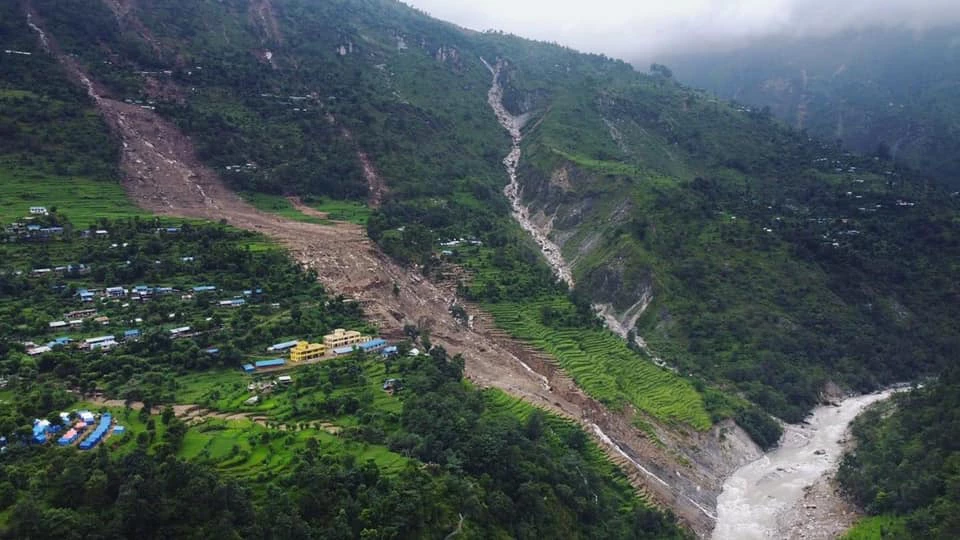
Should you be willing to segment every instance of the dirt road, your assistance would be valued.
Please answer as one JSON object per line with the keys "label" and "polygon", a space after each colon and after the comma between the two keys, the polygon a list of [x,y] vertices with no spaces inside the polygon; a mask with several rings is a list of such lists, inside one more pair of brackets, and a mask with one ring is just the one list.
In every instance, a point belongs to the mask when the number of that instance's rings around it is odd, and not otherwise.
{"label": "dirt road", "polygon": [[[723,477],[743,462],[742,448],[730,444],[731,434],[721,436],[719,427],[708,433],[658,426],[650,417],[644,420],[655,426],[664,449],[632,426],[633,412],[615,413],[584,394],[548,357],[496,330],[489,315],[468,304],[467,309],[475,318],[472,329],[459,324],[448,311],[455,299],[454,284],[435,284],[386,257],[367,237],[361,226],[344,223],[328,226],[292,221],[258,211],[227,188],[215,172],[197,160],[190,139],[153,110],[115,100],[84,73],[72,58],[57,52],[54,36],[48,36],[52,51],[79,83],[85,85],[103,117],[122,142],[121,166],[128,195],[142,208],[163,215],[226,221],[232,225],[264,234],[284,245],[303,266],[314,269],[325,286],[337,293],[356,299],[389,339],[403,336],[403,324],[410,323],[430,328],[432,342],[466,358],[466,376],[481,387],[495,387],[545,409],[577,421],[599,442],[614,462],[619,463],[633,484],[653,501],[673,510],[697,535],[706,536],[713,527],[713,513]],[[377,194],[384,188],[374,185],[370,189]]]}

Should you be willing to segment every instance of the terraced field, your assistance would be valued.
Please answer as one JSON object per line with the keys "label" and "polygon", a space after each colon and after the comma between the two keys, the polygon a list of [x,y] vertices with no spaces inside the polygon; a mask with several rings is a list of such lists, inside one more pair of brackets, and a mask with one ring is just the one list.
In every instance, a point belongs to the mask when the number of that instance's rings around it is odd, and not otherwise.
{"label": "terraced field", "polygon": [[5,225],[26,215],[30,206],[44,206],[48,208],[56,208],[60,212],[67,214],[76,227],[85,228],[100,218],[110,219],[149,215],[132,204],[119,183],[76,177],[61,177],[22,168],[11,168],[0,163],[0,224]]}
{"label": "terraced field", "polygon": [[484,306],[494,317],[498,325],[517,337],[554,356],[566,372],[591,396],[612,407],[622,407],[629,404],[665,422],[687,424],[701,430],[710,428],[711,422],[701,396],[690,383],[676,375],[655,365],[629,349],[623,341],[606,330],[572,328],[556,329],[543,324],[541,317],[542,310],[547,307],[566,309],[567,299],[551,298],[535,302],[494,304]]}
{"label": "terraced field", "polygon": [[[177,455],[183,459],[211,464],[228,475],[254,480],[262,474],[278,474],[289,467],[296,451],[305,447],[308,439],[315,439],[325,453],[355,455],[359,462],[373,461],[385,472],[398,472],[406,466],[408,459],[382,446],[344,439],[321,429],[279,429],[269,428],[247,419],[227,420],[210,417],[193,420]],[[148,432],[147,425],[137,411],[114,407],[104,408],[113,413],[118,425],[126,426],[128,433],[122,437],[112,435],[104,444],[114,452],[130,452],[136,447],[139,434]],[[166,429],[159,416],[153,415],[154,434],[151,446],[155,448],[162,442]],[[92,410],[104,409],[91,404],[85,404]]]}

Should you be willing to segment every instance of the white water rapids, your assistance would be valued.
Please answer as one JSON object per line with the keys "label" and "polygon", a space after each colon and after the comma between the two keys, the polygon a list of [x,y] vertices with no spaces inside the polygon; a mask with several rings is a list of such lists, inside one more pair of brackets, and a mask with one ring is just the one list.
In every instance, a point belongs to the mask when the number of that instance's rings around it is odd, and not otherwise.
{"label": "white water rapids", "polygon": [[805,424],[787,426],[780,446],[757,460],[737,470],[724,484],[717,506],[718,521],[712,536],[713,540],[761,540],[785,538],[789,531],[778,531],[778,517],[798,503],[807,488],[836,467],[843,452],[842,440],[849,425],[867,406],[890,397],[895,390],[887,390],[879,393],[847,398],[837,406],[820,406],[815,409]]}

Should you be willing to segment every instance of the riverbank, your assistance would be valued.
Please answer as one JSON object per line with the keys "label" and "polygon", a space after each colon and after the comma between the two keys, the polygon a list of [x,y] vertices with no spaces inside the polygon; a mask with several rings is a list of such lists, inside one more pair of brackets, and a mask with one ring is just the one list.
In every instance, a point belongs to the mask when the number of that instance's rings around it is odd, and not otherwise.
{"label": "riverbank", "polygon": [[788,540],[830,540],[841,537],[863,514],[849,501],[843,495],[835,480],[836,466],[812,485],[804,489],[803,496],[791,507],[778,516],[776,537]]}
{"label": "riverbank", "polygon": [[760,540],[790,538],[834,538],[851,525],[857,517],[855,510],[840,496],[831,480],[844,452],[850,423],[868,406],[891,396],[896,390],[891,390],[848,398],[835,405],[817,407],[803,424],[787,425],[779,447],[735,472],[725,483],[718,501],[718,520],[712,538],[716,540]]}

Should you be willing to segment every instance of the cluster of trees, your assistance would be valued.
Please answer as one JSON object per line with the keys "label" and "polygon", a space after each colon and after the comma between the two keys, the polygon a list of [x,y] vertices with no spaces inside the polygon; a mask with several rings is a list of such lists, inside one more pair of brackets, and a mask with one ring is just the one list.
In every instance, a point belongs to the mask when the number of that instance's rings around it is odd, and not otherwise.
{"label": "cluster of trees", "polygon": [[937,379],[872,408],[855,421],[851,430],[857,441],[857,448],[845,456],[836,475],[844,489],[870,514],[897,516],[905,527],[906,534],[912,538],[957,538],[960,534],[960,443],[956,440],[960,429],[960,369],[954,366]]}
{"label": "cluster of trees", "polygon": [[[645,505],[576,425],[531,409],[523,414],[499,404],[494,394],[472,388],[463,381],[463,359],[434,346],[428,355],[396,357],[387,372],[403,381],[400,413],[384,412],[372,398],[354,399],[354,408],[331,413],[358,419],[360,424],[341,435],[362,440],[375,428],[384,432],[385,444],[411,461],[400,472],[383,470],[371,461],[361,462],[340,444],[328,447],[314,438],[296,452],[289,470],[241,482],[219,474],[212,464],[187,463],[175,457],[189,428],[167,407],[158,418],[141,409],[139,415],[147,430],[138,434],[132,452],[116,452],[106,443],[93,452],[80,452],[72,448],[10,446],[0,457],[0,509],[10,515],[0,534],[14,538],[52,537],[81,538],[88,536],[154,538],[216,536],[251,538],[442,538],[455,531],[473,538],[687,538],[672,516]],[[301,401],[333,392],[343,402],[351,400],[356,387],[365,385],[364,366],[380,361],[360,354],[299,370],[293,390]],[[315,419],[317,412],[302,407],[299,414]],[[158,440],[157,422],[166,426]]]}
{"label": "cluster of trees", "polygon": [[4,49],[26,52],[31,54],[5,54],[0,65],[0,78],[3,88],[0,98],[0,161],[49,174],[86,176],[103,179],[116,179],[120,145],[110,135],[82,88],[71,83],[55,59],[41,49],[36,34],[28,28],[18,2],[6,2],[0,9],[0,35],[4,36]]}

